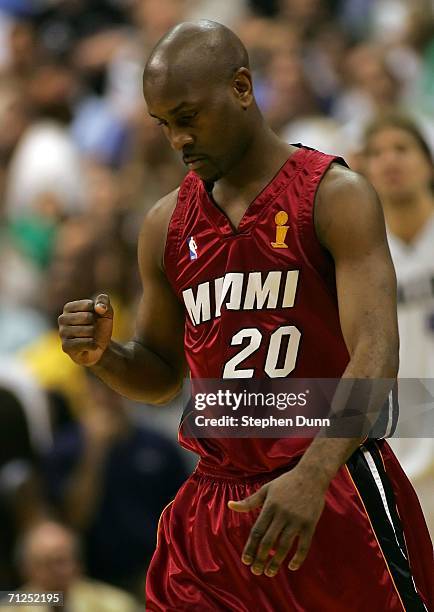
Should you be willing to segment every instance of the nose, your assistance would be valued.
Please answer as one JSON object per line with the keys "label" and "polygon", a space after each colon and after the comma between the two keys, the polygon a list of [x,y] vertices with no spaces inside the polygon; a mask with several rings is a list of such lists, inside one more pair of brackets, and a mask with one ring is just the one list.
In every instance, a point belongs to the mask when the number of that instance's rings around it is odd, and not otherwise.
{"label": "nose", "polygon": [[182,151],[185,146],[192,145],[194,142],[193,136],[187,132],[182,130],[170,129],[169,139],[171,147],[176,151]]}
{"label": "nose", "polygon": [[393,149],[387,149],[383,151],[381,157],[380,155],[380,160],[384,165],[388,166],[393,165],[400,162],[400,157],[399,152]]}

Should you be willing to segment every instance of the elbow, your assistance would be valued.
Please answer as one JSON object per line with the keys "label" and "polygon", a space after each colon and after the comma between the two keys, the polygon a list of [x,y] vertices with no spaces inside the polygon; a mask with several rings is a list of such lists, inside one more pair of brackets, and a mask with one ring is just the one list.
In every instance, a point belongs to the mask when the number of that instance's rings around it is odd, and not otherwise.
{"label": "elbow", "polygon": [[181,393],[183,386],[184,379],[179,377],[168,382],[165,385],[156,396],[150,399],[148,398],[146,402],[147,403],[157,406],[163,406],[168,404],[172,401]]}
{"label": "elbow", "polygon": [[148,387],[144,389],[135,387],[136,388],[117,389],[118,393],[128,400],[135,402],[153,406],[163,406],[169,403],[178,396],[183,386],[183,382],[182,380],[177,383],[167,381],[161,382],[158,386],[156,385],[151,388]]}
{"label": "elbow", "polygon": [[156,406],[164,406],[168,404],[176,398],[180,393],[182,386],[181,384],[179,387],[172,389],[165,390],[165,393],[163,393],[153,401],[149,402]]}

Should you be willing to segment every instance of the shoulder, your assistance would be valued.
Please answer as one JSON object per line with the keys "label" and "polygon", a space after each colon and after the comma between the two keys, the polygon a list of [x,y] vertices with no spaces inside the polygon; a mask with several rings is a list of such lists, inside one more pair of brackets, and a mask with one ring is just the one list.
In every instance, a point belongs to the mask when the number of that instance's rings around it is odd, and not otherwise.
{"label": "shoulder", "polygon": [[179,187],[159,200],[145,215],[140,232],[138,249],[139,263],[150,255],[161,269],[162,264],[168,229],[171,217],[176,207],[178,198]]}
{"label": "shoulder", "polygon": [[376,194],[372,186],[367,179],[360,174],[338,163],[333,163],[325,174],[318,191],[318,201],[330,200],[331,201],[340,200],[349,196],[362,197],[367,197],[368,199]]}
{"label": "shoulder", "polygon": [[365,177],[335,162],[325,174],[317,193],[315,204],[315,229],[320,242],[328,249],[331,241],[335,240],[336,236],[344,234],[350,235],[354,232],[362,233],[364,229],[384,229],[384,218],[381,204],[374,188]]}
{"label": "shoulder", "polygon": [[168,226],[171,217],[176,206],[180,187],[162,197],[147,213],[144,218],[143,227],[152,226],[153,229],[163,226]]}

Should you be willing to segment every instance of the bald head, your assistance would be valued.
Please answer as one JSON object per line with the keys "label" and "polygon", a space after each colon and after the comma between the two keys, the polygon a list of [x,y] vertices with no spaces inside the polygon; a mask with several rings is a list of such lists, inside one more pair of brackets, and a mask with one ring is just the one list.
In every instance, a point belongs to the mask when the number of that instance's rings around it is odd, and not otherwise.
{"label": "bald head", "polygon": [[181,76],[185,79],[207,78],[208,83],[211,78],[215,81],[226,81],[232,78],[240,68],[249,68],[249,60],[247,52],[242,42],[230,29],[216,22],[205,20],[195,22],[187,22],[179,24],[167,33],[157,44],[151,53],[146,65],[144,73],[144,80],[169,79],[173,76]]}
{"label": "bald head", "polygon": [[247,51],[242,43],[234,33],[223,25],[211,21],[184,22],[171,30],[157,44],[147,62],[144,73],[143,88],[149,114],[156,119],[161,126],[173,149],[181,153],[185,164],[205,181],[214,182],[229,172],[245,154],[254,138],[263,125],[258,107],[254,98]]}

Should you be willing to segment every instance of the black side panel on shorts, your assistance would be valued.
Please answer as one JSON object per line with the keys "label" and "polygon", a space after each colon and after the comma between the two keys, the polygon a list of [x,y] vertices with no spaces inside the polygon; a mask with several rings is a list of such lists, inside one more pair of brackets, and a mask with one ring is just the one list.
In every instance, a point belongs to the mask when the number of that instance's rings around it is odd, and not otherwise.
{"label": "black side panel on shorts", "polygon": [[347,466],[362,499],[398,591],[407,612],[428,612],[417,590],[412,575],[408,560],[408,555],[400,520],[397,512],[393,489],[384,468],[381,456],[374,440],[369,440],[354,453],[347,462]]}

